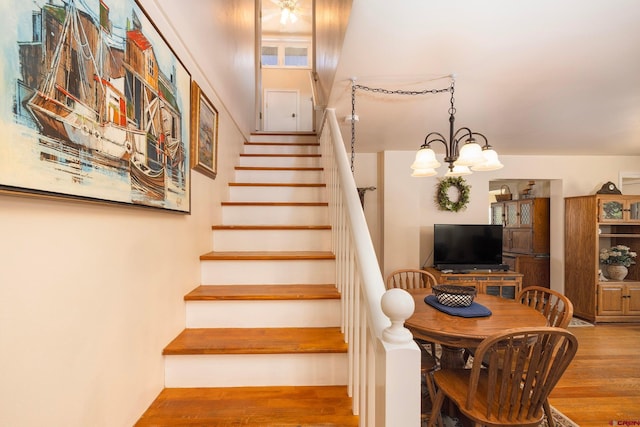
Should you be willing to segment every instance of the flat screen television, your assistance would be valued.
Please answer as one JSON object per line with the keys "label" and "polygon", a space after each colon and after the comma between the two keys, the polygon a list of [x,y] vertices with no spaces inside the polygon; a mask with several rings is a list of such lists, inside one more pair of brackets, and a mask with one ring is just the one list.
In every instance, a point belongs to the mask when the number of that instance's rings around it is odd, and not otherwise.
{"label": "flat screen television", "polygon": [[434,266],[441,270],[463,271],[468,270],[508,270],[502,263],[503,226],[498,225],[453,224],[434,224]]}

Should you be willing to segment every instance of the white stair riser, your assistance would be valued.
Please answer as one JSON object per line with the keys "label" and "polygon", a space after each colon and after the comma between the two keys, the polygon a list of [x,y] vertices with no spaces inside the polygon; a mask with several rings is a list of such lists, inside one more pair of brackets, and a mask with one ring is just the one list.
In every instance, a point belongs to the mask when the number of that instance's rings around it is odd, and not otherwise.
{"label": "white stair riser", "polygon": [[296,155],[301,154],[319,154],[319,146],[303,145],[292,145],[289,146],[285,145],[245,145],[243,152],[246,154],[292,154]]}
{"label": "white stair riser", "polygon": [[347,385],[347,353],[313,353],[311,354],[271,354],[187,355],[165,356],[165,387],[185,388],[190,387],[230,387],[253,386],[280,386]]}
{"label": "white stair riser", "polygon": [[275,157],[257,156],[259,157],[251,156],[240,156],[239,162],[239,166],[250,167],[320,167],[321,159],[317,157]]}
{"label": "white stair riser", "polygon": [[335,283],[335,260],[226,260],[201,261],[201,285],[250,284],[318,284]]}
{"label": "white stair riser", "polygon": [[226,229],[222,230],[213,230],[213,251],[331,251],[331,230],[243,230],[235,229],[229,230]]}
{"label": "white stair riser", "polygon": [[286,142],[297,143],[313,143],[317,142],[317,136],[313,135],[268,135],[262,134],[260,135],[252,135],[250,138],[250,142],[273,142],[282,143]]}
{"label": "white stair riser", "polygon": [[328,210],[326,206],[261,206],[249,205],[245,206],[229,205],[222,206],[222,225],[325,225],[329,223]]}
{"label": "white stair riser", "polygon": [[241,183],[319,183],[323,182],[323,172],[320,170],[235,170],[235,181]]}
{"label": "white stair riser", "polygon": [[186,328],[220,328],[291,327],[340,327],[340,299],[319,299],[317,300],[250,300],[186,301]]}
{"label": "white stair riser", "polygon": [[282,186],[230,186],[230,200],[235,201],[275,202],[319,202],[326,201],[326,187],[304,187]]}

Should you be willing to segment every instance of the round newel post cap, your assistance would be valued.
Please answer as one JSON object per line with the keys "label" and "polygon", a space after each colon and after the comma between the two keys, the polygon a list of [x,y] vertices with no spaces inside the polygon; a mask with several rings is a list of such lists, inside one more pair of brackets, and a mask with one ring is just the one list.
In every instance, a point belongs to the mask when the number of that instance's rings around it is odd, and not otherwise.
{"label": "round newel post cap", "polygon": [[411,316],[415,309],[415,303],[413,297],[403,289],[395,288],[387,290],[381,299],[381,307],[383,312],[391,321],[391,325],[383,331],[382,336],[384,341],[392,343],[406,343],[412,341],[413,337],[410,331],[404,327],[405,320]]}

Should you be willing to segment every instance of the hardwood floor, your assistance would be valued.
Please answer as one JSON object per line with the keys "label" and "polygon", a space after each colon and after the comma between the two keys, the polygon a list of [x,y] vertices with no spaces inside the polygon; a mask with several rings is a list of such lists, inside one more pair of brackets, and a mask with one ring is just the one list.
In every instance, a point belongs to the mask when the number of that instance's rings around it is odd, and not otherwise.
{"label": "hardwood floor", "polygon": [[577,355],[550,395],[550,404],[582,427],[599,427],[614,425],[640,425],[640,324],[612,325],[600,324],[594,327],[569,327],[570,331],[578,338],[579,344]]}

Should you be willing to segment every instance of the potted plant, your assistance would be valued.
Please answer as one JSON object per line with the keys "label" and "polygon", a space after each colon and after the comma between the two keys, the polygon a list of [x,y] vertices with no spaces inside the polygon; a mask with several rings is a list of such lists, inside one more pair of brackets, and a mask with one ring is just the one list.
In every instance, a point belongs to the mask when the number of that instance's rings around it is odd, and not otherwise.
{"label": "potted plant", "polygon": [[610,279],[622,281],[628,273],[628,267],[635,263],[634,257],[635,259],[638,253],[632,252],[628,246],[622,245],[617,245],[607,249],[602,249],[600,252],[600,262],[608,267],[606,269]]}

